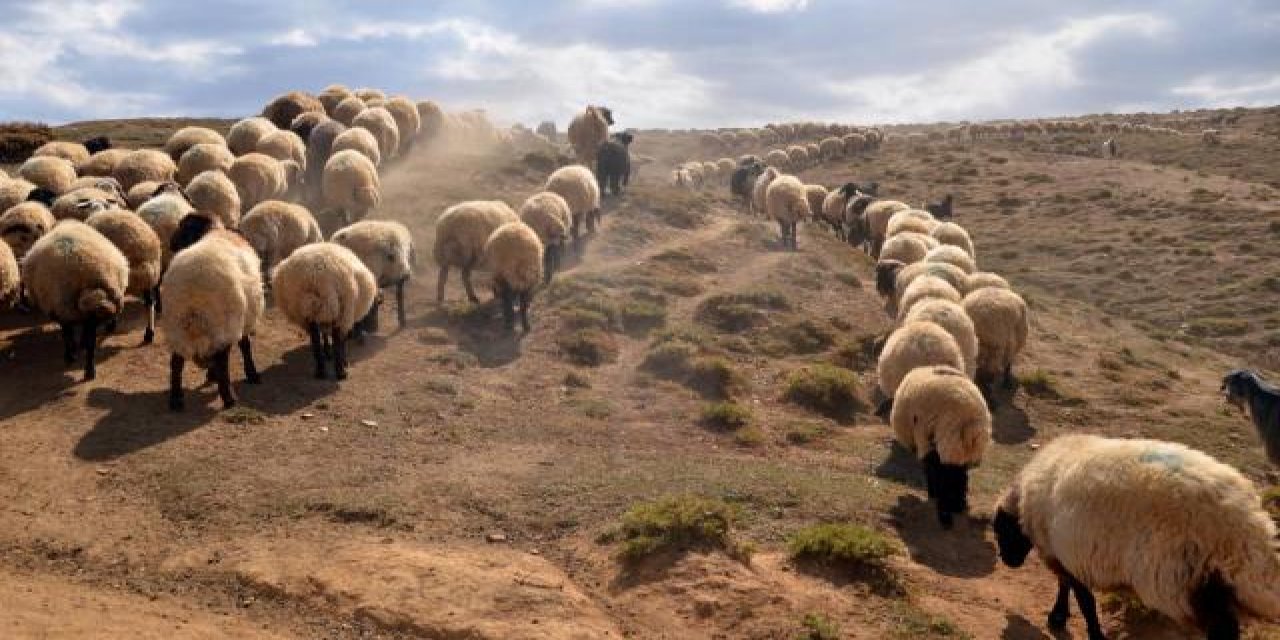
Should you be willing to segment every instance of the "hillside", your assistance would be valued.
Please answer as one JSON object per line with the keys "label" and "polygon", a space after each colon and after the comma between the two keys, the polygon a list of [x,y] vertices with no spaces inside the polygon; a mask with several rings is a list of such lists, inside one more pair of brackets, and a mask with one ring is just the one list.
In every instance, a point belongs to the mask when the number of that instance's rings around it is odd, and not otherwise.
{"label": "hillside", "polygon": [[[271,311],[255,345],[263,386],[242,385],[239,364],[232,366],[242,407],[219,413],[212,386],[189,394],[186,414],[166,412],[167,355],[162,344],[139,347],[143,315],[137,305],[100,351],[97,381],[86,384],[61,362],[57,326],[12,311],[0,315],[0,421],[7,445],[0,449],[0,594],[22,606],[0,610],[0,627],[10,637],[512,638],[1043,638],[1056,581],[1037,559],[1017,571],[998,565],[986,518],[998,493],[1038,446],[1063,432],[1174,439],[1208,451],[1264,485],[1277,483],[1247,419],[1225,409],[1217,390],[1222,373],[1243,364],[1280,371],[1274,239],[1280,234],[1280,113],[1261,109],[1229,128],[1223,145],[1206,150],[1194,137],[1123,142],[1118,160],[1096,157],[1096,136],[897,145],[799,172],[808,183],[879,180],[884,195],[916,203],[954,192],[958,219],[974,236],[981,266],[1007,276],[1031,302],[1034,335],[1016,370],[1028,384],[996,414],[995,446],[972,480],[973,517],[949,533],[939,530],[916,463],[891,445],[891,431],[863,406],[825,416],[787,398],[792,375],[824,363],[850,369],[868,399],[876,381],[870,344],[890,326],[875,290],[871,260],[817,225],[802,225],[797,253],[776,248],[777,227],[739,212],[722,186],[692,192],[666,184],[673,165],[722,156],[701,148],[697,132],[638,132],[634,152],[649,157],[625,198],[607,201],[603,228],[533,302],[531,335],[507,336],[495,305],[467,306],[455,273],[443,308],[434,304],[436,273],[428,258],[409,289],[409,327],[399,332],[384,311],[383,333],[353,347],[351,378],[341,383],[312,380],[307,340]],[[383,216],[408,223],[424,258],[431,251],[434,219],[450,204],[467,199],[521,200],[538,189],[545,174],[494,147],[420,149],[385,176]],[[636,503],[683,493],[714,498],[737,510],[731,538],[756,550],[748,564],[716,550],[620,562],[619,518]],[[878,530],[903,548],[883,575],[796,566],[786,558],[788,535],[821,522],[852,522]],[[1167,625],[1118,599],[1108,599],[1106,625],[1116,638],[1185,638]],[[178,121],[77,124],[59,136],[120,135],[133,144],[159,144]],[[745,426],[709,426],[703,410],[727,398],[745,409]],[[1280,629],[1254,627],[1248,639],[1276,640]]]}

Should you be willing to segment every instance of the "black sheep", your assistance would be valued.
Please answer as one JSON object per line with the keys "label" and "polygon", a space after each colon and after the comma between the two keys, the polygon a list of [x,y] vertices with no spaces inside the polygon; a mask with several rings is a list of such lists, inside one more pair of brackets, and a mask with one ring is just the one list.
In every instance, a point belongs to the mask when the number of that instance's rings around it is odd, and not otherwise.
{"label": "black sheep", "polygon": [[1238,369],[1230,372],[1223,378],[1221,390],[1226,400],[1242,410],[1247,410],[1262,440],[1268,457],[1273,464],[1280,465],[1280,389],[1268,383],[1255,371]]}
{"label": "black sheep", "polygon": [[109,138],[105,136],[97,136],[84,141],[83,144],[90,154],[94,154],[104,150],[112,148],[112,144]]}
{"label": "black sheep", "polygon": [[738,167],[731,176],[730,185],[730,190],[732,195],[745,201],[750,199],[753,187],[756,179],[764,170],[765,166],[758,162],[750,162]]}
{"label": "black sheep", "polygon": [[633,140],[633,134],[626,132],[613,134],[613,139],[601,144],[598,153],[596,167],[596,174],[602,196],[607,195],[611,190],[614,195],[622,195],[624,187],[628,185],[631,171],[630,164],[629,145]]}
{"label": "black sheep", "polygon": [[942,220],[950,220],[953,216],[953,212],[952,208],[953,202],[953,196],[950,194],[946,194],[942,201],[938,203],[927,203],[924,208],[937,219]]}

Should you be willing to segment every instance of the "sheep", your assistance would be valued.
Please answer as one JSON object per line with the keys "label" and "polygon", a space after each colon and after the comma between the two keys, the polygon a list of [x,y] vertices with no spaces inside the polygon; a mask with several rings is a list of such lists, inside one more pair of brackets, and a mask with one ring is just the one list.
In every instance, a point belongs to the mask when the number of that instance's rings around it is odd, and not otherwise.
{"label": "sheep", "polygon": [[111,322],[120,311],[129,279],[129,265],[125,256],[103,235],[79,220],[69,219],[60,222],[33,244],[23,259],[21,267],[22,280],[28,296],[34,307],[49,315],[61,328],[64,346],[64,359],[67,364],[74,363],[77,347],[74,334],[78,327],[81,332],[79,348],[85,353],[83,380],[95,380],[97,331],[100,324]]}
{"label": "sheep", "polygon": [[227,172],[227,176],[234,184],[239,197],[242,210],[247,210],[261,202],[273,199],[282,199],[288,191],[290,185],[288,171],[282,162],[263,154],[252,152],[238,157]]}
{"label": "sheep", "polygon": [[242,204],[237,186],[226,174],[220,171],[210,170],[195,176],[187,186],[184,192],[188,200],[197,212],[217,218],[224,227],[235,229],[239,223]]}
{"label": "sheep", "polygon": [[[372,273],[378,288],[395,287],[398,325],[401,330],[407,326],[405,307],[405,286],[417,264],[416,254],[410,230],[402,223],[380,220],[367,220],[356,223],[338,231],[332,236],[331,241],[350,249]],[[378,327],[378,303],[375,302],[363,325],[368,331],[376,331]]]}
{"label": "sheep", "polygon": [[563,249],[572,227],[573,214],[569,205],[558,193],[543,191],[528,198],[520,207],[517,213],[520,220],[532,228],[538,235],[544,247],[543,268],[545,281],[549,283],[554,273],[558,270]]}
{"label": "sheep", "polygon": [[917,209],[904,209],[896,212],[890,217],[886,227],[886,239],[890,238],[901,233],[914,232],[929,236],[938,223],[930,213]]}
{"label": "sheep", "polygon": [[60,220],[68,218],[74,218],[83,221],[93,213],[97,211],[115,208],[125,208],[127,204],[118,194],[93,187],[87,187],[70,191],[57,199],[49,209],[55,219]]}
{"label": "sheep", "polygon": [[782,174],[778,169],[772,166],[767,166],[756,179],[752,189],[751,204],[751,213],[758,212],[762,214],[766,213],[766,202],[767,190],[770,184]]}
{"label": "sheep", "polygon": [[314,96],[304,92],[292,91],[275,98],[265,106],[261,115],[268,120],[278,129],[287,129],[298,115],[305,112],[325,112],[324,104]]}
{"label": "sheep", "polygon": [[367,129],[373,134],[378,143],[380,153],[383,160],[389,160],[395,157],[400,144],[401,137],[394,118],[386,108],[380,107],[373,107],[365,110],[353,119],[352,126]]}
{"label": "sheep", "polygon": [[937,242],[930,236],[914,232],[903,232],[888,238],[884,243],[880,251],[879,260],[898,260],[906,264],[910,264],[924,260],[929,251],[937,246]]}
{"label": "sheep", "polygon": [[126,149],[110,148],[93,154],[85,161],[77,164],[76,168],[79,175],[84,176],[92,176],[109,177],[114,175],[115,169],[118,165],[131,151]]}
{"label": "sheep", "polygon": [[956,288],[951,285],[948,281],[936,276],[925,274],[914,279],[902,289],[896,301],[895,317],[903,320],[916,304],[929,299],[941,299],[960,304],[963,298]]}
{"label": "sheep", "polygon": [[1221,389],[1224,399],[1242,411],[1246,411],[1253,422],[1263,443],[1268,458],[1274,464],[1280,467],[1280,390],[1265,381],[1257,371],[1236,369],[1227,373],[1222,380]]}
{"label": "sheep", "polygon": [[839,138],[829,137],[822,140],[818,145],[821,158],[828,161],[838,158],[844,151],[844,144]]}
{"label": "sheep", "polygon": [[843,219],[845,207],[849,200],[858,193],[858,187],[856,183],[849,182],[827,193],[819,207],[814,210],[816,216],[828,224],[840,239],[844,240],[844,230]]}
{"label": "sheep", "polygon": [[966,294],[971,293],[980,289],[990,287],[1011,290],[1012,288],[1008,281],[1000,275],[990,272],[976,272],[967,276],[963,290]]}
{"label": "sheep", "polygon": [[205,127],[190,126],[180,129],[171,135],[164,145],[164,150],[175,163],[179,162],[184,154],[192,147],[202,144],[211,144],[226,147],[227,143],[225,138],[217,132]]}
{"label": "sheep", "polygon": [[969,292],[969,279],[965,273],[955,266],[945,263],[921,261],[908,265],[896,260],[881,260],[876,263],[876,281],[877,291],[886,298],[892,310],[891,315],[896,316],[898,299],[914,280],[925,275],[933,276],[943,280],[959,292]]}
{"label": "sheep", "polygon": [[254,152],[262,138],[278,128],[268,118],[260,117],[252,117],[240,120],[231,127],[226,137],[227,144],[232,153],[238,157]]}
{"label": "sheep", "polygon": [[787,152],[781,149],[774,149],[767,152],[762,160],[766,165],[783,169],[787,168],[791,163],[790,157]]}
{"label": "sheep", "polygon": [[953,195],[949,193],[944,196],[943,200],[937,203],[926,203],[922,208],[938,220],[943,221],[950,220],[953,216]]}
{"label": "sheep", "polygon": [[579,236],[579,225],[584,222],[588,232],[594,232],[600,216],[600,190],[596,179],[587,167],[580,165],[569,165],[558,169],[549,176],[543,187],[543,191],[550,191],[558,194],[569,204],[572,214],[571,234],[576,241]]}
{"label": "sheep", "polygon": [[0,241],[0,308],[8,306],[18,299],[21,286],[21,278],[19,266],[13,251],[7,243]]}
{"label": "sheep", "polygon": [[951,245],[944,245],[940,244],[929,250],[924,259],[927,262],[937,262],[950,264],[962,270],[966,275],[974,272],[978,269],[975,261],[963,248]]}
{"label": "sheep", "polygon": [[89,150],[82,143],[62,141],[52,141],[42,145],[32,153],[32,157],[41,157],[46,156],[64,159],[76,166],[88,160],[90,156]]}
{"label": "sheep", "polygon": [[942,245],[949,245],[958,247],[964,250],[969,257],[976,260],[976,254],[973,243],[969,234],[962,226],[952,222],[941,222],[929,234]]}
{"label": "sheep", "polygon": [[236,158],[224,144],[200,143],[188,148],[179,159],[176,175],[176,179],[179,184],[187,185],[198,175],[206,171],[215,170],[225,173],[229,171]]}
{"label": "sheep", "polygon": [[0,179],[0,211],[4,211],[23,202],[28,201],[28,197],[32,191],[36,188],[33,184],[25,180],[19,178],[17,179]]}
{"label": "sheep", "polygon": [[868,196],[852,198],[846,206],[845,219],[848,241],[855,246],[866,243],[868,254],[877,259],[881,259],[881,251],[886,239],[889,218],[899,211],[911,208],[903,202],[891,200],[875,200]]}
{"label": "sheep", "polygon": [[388,100],[384,107],[391,115],[396,125],[400,141],[397,155],[404,156],[410,149],[417,138],[421,127],[421,118],[415,104],[404,96],[394,96]]}
{"label": "sheep", "polygon": [[889,419],[897,441],[920,460],[925,476],[928,496],[935,504],[938,519],[944,529],[951,529],[955,515],[968,511],[967,499],[970,469],[980,463],[991,442],[992,418],[979,389],[960,370],[947,366],[927,366],[912,369],[899,384]]}
{"label": "sheep", "polygon": [[1088,435],[1064,435],[1048,443],[1033,456],[997,502],[992,524],[1001,560],[1009,567],[1021,567],[1033,547],[1058,578],[1058,592],[1047,622],[1050,629],[1063,629],[1070,614],[1069,596],[1073,592],[1086,623],[1089,640],[1106,640],[1097,615],[1093,589],[1131,590],[1146,607],[1160,612],[1185,627],[1198,629],[1211,640],[1239,639],[1241,617],[1280,621],[1280,556],[1276,550],[1277,527],[1265,511],[1255,486],[1234,468],[1186,445],[1147,439],[1119,439]]}
{"label": "sheep", "polygon": [[783,175],[772,181],[766,191],[766,211],[769,217],[779,223],[782,246],[798,251],[797,236],[798,223],[812,217],[805,186],[799,179],[791,175]]}
{"label": "sheep", "polygon": [[610,190],[616,195],[621,195],[623,190],[629,183],[631,168],[629,146],[634,138],[630,132],[621,132],[613,135],[613,139],[602,144],[597,152],[596,173],[599,188],[602,194],[608,194]]}
{"label": "sheep", "polygon": [[821,160],[820,154],[821,152],[819,145],[815,143],[810,143],[803,146],[806,152],[807,163],[811,166],[816,166]]}
{"label": "sheep", "polygon": [[963,353],[951,333],[933,322],[921,321],[905,322],[890,334],[880,354],[877,365],[878,388],[885,399],[877,408],[876,416],[889,417],[896,393],[903,378],[912,370],[918,367],[946,365],[963,372],[965,363]]}
{"label": "sheep", "polygon": [[177,171],[176,163],[166,154],[157,150],[145,149],[131,152],[122,159],[116,167],[113,176],[126,192],[137,184],[148,181],[163,182],[172,181]]}
{"label": "sheep", "polygon": [[331,119],[323,112],[309,111],[302,113],[295,117],[288,127],[288,131],[296,135],[304,143],[309,140],[310,135],[314,128]]}
{"label": "sheep", "polygon": [[155,308],[162,269],[163,252],[160,239],[153,229],[135,213],[120,208],[96,212],[87,218],[86,224],[100,233],[112,243],[127,259],[129,270],[125,294],[141,298],[148,311],[148,319],[144,333],[143,344],[152,344],[155,333]]}
{"label": "sheep", "polygon": [[190,203],[179,193],[162,193],[136,209],[136,214],[154,230],[162,243],[162,263],[168,266],[172,257],[172,252],[170,248],[172,238],[176,232],[182,219],[195,211]]}
{"label": "sheep", "polygon": [[357,96],[351,95],[339,102],[330,115],[334,119],[347,126],[351,126],[355,118],[368,107],[363,100]]}
{"label": "sheep", "polygon": [[790,165],[793,169],[798,170],[808,166],[810,158],[808,150],[803,145],[791,145],[786,150]]}
{"label": "sheep", "polygon": [[331,151],[331,156],[341,151],[352,150],[359,152],[369,159],[375,167],[380,166],[382,162],[382,154],[377,140],[369,130],[361,127],[350,127],[337,135],[332,144]]}
{"label": "sheep", "polygon": [[[471,283],[471,271],[480,264],[483,257],[485,244],[491,234],[503,224],[519,220],[518,216],[506,203],[499,201],[468,201],[451,206],[437,219],[433,256],[439,268],[437,288],[437,303],[443,303],[449,268],[458,266],[468,299],[474,304],[479,302]],[[595,181],[591,180],[588,184],[595,186]]]}
{"label": "sheep", "polygon": [[976,332],[973,322],[959,303],[945,294],[941,295],[917,299],[909,308],[904,307],[904,311],[901,317],[903,322],[922,321],[932,322],[946,330],[952,335],[961,351],[964,361],[963,371],[972,379],[976,370],[976,362],[979,346]]}
{"label": "sheep", "polygon": [[321,230],[313,215],[304,206],[277,200],[267,200],[250,209],[240,221],[239,230],[260,257],[263,274],[268,273],[280,261],[292,254],[299,247],[323,241]]}
{"label": "sheep", "polygon": [[757,160],[741,164],[733,171],[730,180],[730,191],[733,196],[750,208],[755,181],[765,169],[765,165]]}
{"label": "sheep", "polygon": [[305,170],[306,166],[306,146],[303,140],[297,134],[290,130],[279,130],[269,133],[260,139],[254,151],[257,153],[271,157],[279,161],[285,161],[292,160]]}
{"label": "sheep", "polygon": [[974,323],[979,342],[979,352],[976,379],[990,402],[994,403],[994,386],[1002,381],[1004,388],[1012,388],[1016,382],[1012,372],[1013,362],[1025,346],[1029,331],[1028,309],[1025,302],[1018,294],[1006,289],[988,287],[979,289],[965,296],[961,304]]}
{"label": "sheep", "polygon": [[382,91],[374,88],[364,87],[355,90],[355,95],[366,102],[381,101],[385,101],[387,98],[386,94]]}
{"label": "sheep", "polygon": [[349,224],[365,217],[381,203],[381,185],[376,166],[369,158],[355,150],[341,150],[334,153],[327,162],[323,171],[321,188],[323,201],[327,208],[341,210],[344,221]]}
{"label": "sheep", "polygon": [[588,105],[584,112],[574,117],[567,129],[567,137],[574,151],[575,159],[584,166],[590,167],[596,165],[596,156],[601,144],[608,140],[608,129],[614,122],[612,111],[608,107]]}
{"label": "sheep", "polygon": [[[416,105],[420,120],[420,136],[425,140],[432,140],[438,137],[443,132],[444,124],[444,113],[438,104],[429,100],[418,101]],[[553,122],[553,132],[549,137],[553,142],[555,138]]]}
{"label": "sheep", "polygon": [[129,208],[136,210],[156,195],[163,185],[161,183],[153,181],[145,181],[135,185],[127,191],[126,198],[126,202]]}
{"label": "sheep", "polygon": [[528,314],[534,289],[543,279],[543,262],[544,248],[536,232],[523,222],[517,221],[504,224],[496,229],[486,241],[483,249],[484,261],[492,271],[495,296],[501,299],[505,326],[509,332],[514,326],[517,303],[522,327],[527,335],[531,330]]}
{"label": "sheep", "polygon": [[324,108],[326,113],[331,117],[336,106],[343,100],[350,96],[354,95],[346,86],[339,84],[332,84],[321,90],[316,96],[317,100],[321,103]]}
{"label": "sheep", "polygon": [[304,182],[309,192],[310,201],[318,200],[324,167],[333,152],[334,143],[337,137],[347,129],[345,125],[333,119],[329,119],[315,126],[307,140],[306,175]]}
{"label": "sheep", "polygon": [[22,259],[27,254],[34,243],[52,229],[57,221],[46,206],[37,202],[23,202],[7,209],[0,216],[0,237],[18,259]]}
{"label": "sheep", "polygon": [[344,246],[329,242],[322,242],[298,248],[272,271],[272,288],[275,304],[289,322],[309,333],[315,364],[315,378],[327,378],[326,363],[332,353],[335,379],[342,380],[347,378],[346,338],[361,320],[370,314],[377,292],[377,286],[373,275],[354,253]]}
{"label": "sheep", "polygon": [[182,373],[187,359],[209,369],[209,378],[216,383],[224,409],[236,405],[236,398],[230,382],[230,347],[237,343],[243,360],[246,382],[257,385],[262,381],[252,356],[251,336],[265,309],[262,277],[257,256],[242,236],[219,228],[213,219],[198,215],[189,215],[183,218],[167,247],[174,254],[159,289],[167,307],[161,318],[160,327],[170,348],[170,381],[168,405],[171,411],[183,411],[185,404],[182,383]]}
{"label": "sheep", "polygon": [[21,165],[18,172],[21,178],[40,188],[44,188],[56,195],[60,195],[68,191],[77,177],[75,167],[70,161],[59,157],[51,156],[32,156]]}

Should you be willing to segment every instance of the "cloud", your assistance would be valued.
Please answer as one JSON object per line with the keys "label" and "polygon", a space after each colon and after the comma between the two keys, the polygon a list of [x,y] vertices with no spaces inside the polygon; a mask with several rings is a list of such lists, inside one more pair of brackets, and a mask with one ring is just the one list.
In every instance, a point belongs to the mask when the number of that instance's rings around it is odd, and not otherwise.
{"label": "cloud", "polygon": [[1259,106],[1280,104],[1280,74],[1265,76],[1256,76],[1245,79],[1226,80],[1216,75],[1201,75],[1187,83],[1171,89],[1173,94],[1193,98],[1197,104],[1209,107],[1240,106]]}
{"label": "cloud", "polygon": [[728,0],[729,6],[748,10],[757,13],[780,13],[794,11],[802,11],[809,5],[809,0]]}

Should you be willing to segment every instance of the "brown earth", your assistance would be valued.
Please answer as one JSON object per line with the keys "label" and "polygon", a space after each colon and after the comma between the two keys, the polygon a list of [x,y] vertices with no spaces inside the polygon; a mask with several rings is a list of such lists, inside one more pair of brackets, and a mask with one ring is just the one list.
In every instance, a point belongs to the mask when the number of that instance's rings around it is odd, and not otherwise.
{"label": "brown earth", "polygon": [[[878,179],[887,195],[916,203],[949,190],[957,195],[958,220],[974,234],[982,267],[1006,274],[1033,304],[1033,338],[1017,370],[1042,374],[1047,391],[1019,394],[996,414],[995,448],[973,478],[974,519],[943,533],[926,503],[916,464],[891,448],[888,428],[867,414],[836,422],[783,400],[787,374],[810,363],[834,361],[853,367],[867,390],[874,386],[874,366],[850,354],[889,326],[871,281],[871,261],[815,225],[802,229],[798,254],[775,249],[776,228],[738,213],[720,186],[695,194],[665,186],[666,173],[677,161],[719,157],[698,147],[696,133],[641,132],[635,151],[651,157],[627,197],[607,202],[604,228],[534,304],[532,334],[507,337],[494,305],[465,306],[455,273],[445,308],[434,307],[434,266],[417,273],[409,295],[409,326],[399,331],[385,309],[382,334],[355,348],[349,381],[314,381],[305,339],[272,311],[255,344],[263,386],[238,385],[242,408],[220,413],[211,387],[189,393],[187,413],[167,413],[164,345],[140,347],[141,308],[131,307],[120,332],[104,340],[97,381],[86,384],[60,362],[56,327],[17,313],[0,314],[0,505],[0,628],[6,637],[537,638],[795,638],[807,613],[827,616],[846,638],[1049,638],[1043,622],[1055,591],[1052,577],[1038,562],[1016,571],[999,566],[984,520],[996,495],[1038,444],[1070,431],[1186,441],[1236,465],[1260,483],[1276,482],[1247,420],[1224,410],[1216,392],[1222,371],[1244,363],[1275,370],[1272,241],[1280,224],[1274,181],[1276,112],[1256,111],[1241,119],[1207,161],[1197,139],[1121,141],[1121,160],[1088,157],[1096,141],[1087,137],[896,147],[800,172],[808,182]],[[433,219],[449,204],[471,197],[519,202],[539,186],[540,173],[496,149],[422,149],[386,174],[384,215],[410,224],[424,256],[430,252]],[[748,565],[716,552],[657,558],[636,566],[620,564],[607,536],[628,505],[684,491],[715,496],[742,507],[738,536],[760,549]],[[642,369],[654,333],[628,320],[626,302],[647,300],[665,312],[664,329],[687,333],[746,380],[737,400],[752,411],[751,425],[731,433],[699,425],[705,395]],[[892,563],[902,589],[887,591],[844,574],[805,572],[785,559],[785,537],[809,523],[860,522],[898,538],[906,552]],[[755,313],[741,332],[720,331],[701,312],[719,293],[781,292],[786,307]],[[60,134],[77,139],[102,132],[153,145],[182,122],[86,124]],[[1186,638],[1158,621],[1121,608],[1108,612],[1106,625],[1114,638]],[[600,366],[571,365],[560,344],[602,313],[609,317],[589,338],[609,352]],[[1280,638],[1280,629],[1254,627],[1250,639]],[[1071,637],[1084,637],[1077,615]]]}

